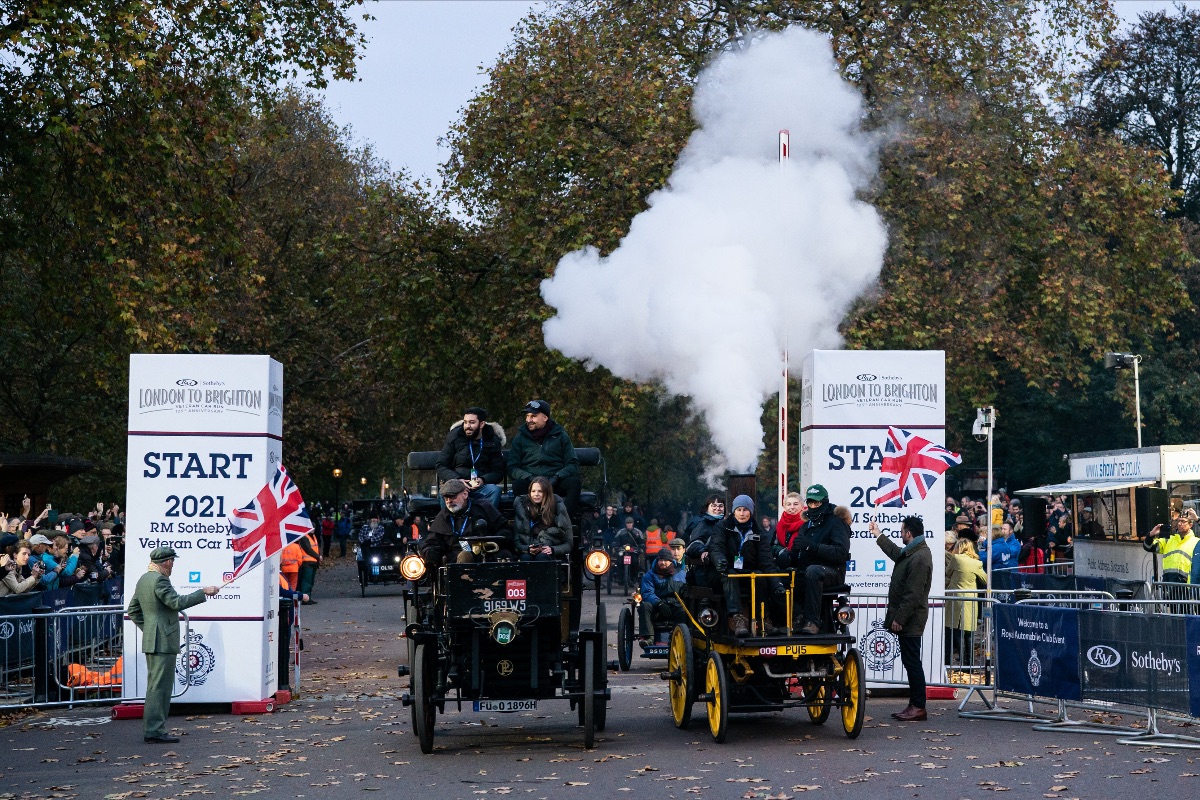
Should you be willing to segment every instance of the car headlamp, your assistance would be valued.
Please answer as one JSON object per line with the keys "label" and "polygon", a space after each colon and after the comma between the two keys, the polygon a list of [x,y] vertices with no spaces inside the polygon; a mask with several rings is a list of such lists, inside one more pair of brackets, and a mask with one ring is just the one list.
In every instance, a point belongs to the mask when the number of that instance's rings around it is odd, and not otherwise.
{"label": "car headlamp", "polygon": [[516,626],[508,621],[503,621],[496,624],[491,631],[492,638],[499,644],[506,645],[512,642],[516,637]]}
{"label": "car headlamp", "polygon": [[601,549],[593,549],[586,554],[584,562],[585,568],[590,575],[597,576],[605,574],[609,571],[611,564],[611,560],[607,552]]}
{"label": "car headlamp", "polygon": [[717,624],[719,617],[718,611],[710,607],[705,607],[699,612],[698,619],[701,624],[707,628],[712,628]]}
{"label": "car headlamp", "polygon": [[379,562],[379,557],[377,556],[372,556],[370,560],[370,563],[374,564],[378,564]]}
{"label": "car headlamp", "polygon": [[418,580],[425,574],[426,568],[424,561],[419,555],[414,554],[410,554],[401,559],[401,574],[408,580]]}
{"label": "car headlamp", "polygon": [[836,615],[838,622],[844,625],[848,625],[854,621],[856,617],[854,609],[848,606],[839,608]]}

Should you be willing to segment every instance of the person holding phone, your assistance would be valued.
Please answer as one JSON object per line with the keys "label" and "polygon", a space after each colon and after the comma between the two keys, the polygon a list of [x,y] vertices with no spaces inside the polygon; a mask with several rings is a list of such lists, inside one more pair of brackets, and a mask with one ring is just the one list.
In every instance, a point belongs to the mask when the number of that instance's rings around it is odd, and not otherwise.
{"label": "person holding phone", "polygon": [[36,560],[32,561],[32,549],[28,543],[21,543],[18,547],[9,570],[0,581],[0,596],[25,593],[36,589],[44,572],[41,562]]}

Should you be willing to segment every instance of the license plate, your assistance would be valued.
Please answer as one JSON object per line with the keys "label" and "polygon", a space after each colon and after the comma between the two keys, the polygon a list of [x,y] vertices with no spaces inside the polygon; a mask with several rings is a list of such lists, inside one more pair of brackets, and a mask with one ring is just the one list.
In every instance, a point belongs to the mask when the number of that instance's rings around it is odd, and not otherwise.
{"label": "license plate", "polygon": [[537,710],[537,700],[483,700],[473,702],[473,711],[478,712],[494,712],[507,713]]}
{"label": "license plate", "polygon": [[633,564],[632,563],[632,556],[628,555],[623,556],[623,563],[627,565]]}
{"label": "license plate", "polygon": [[803,645],[786,645],[788,646],[768,647],[761,647],[759,653],[762,656],[798,656],[807,654],[807,646]]}

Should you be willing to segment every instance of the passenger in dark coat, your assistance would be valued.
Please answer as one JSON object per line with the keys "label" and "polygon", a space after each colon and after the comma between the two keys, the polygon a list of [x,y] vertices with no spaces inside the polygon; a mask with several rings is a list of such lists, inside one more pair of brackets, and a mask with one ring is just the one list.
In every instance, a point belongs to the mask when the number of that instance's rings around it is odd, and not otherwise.
{"label": "passenger in dark coat", "polygon": [[581,488],[578,459],[571,440],[561,425],[550,418],[550,404],[541,400],[533,400],[525,406],[525,423],[515,435],[508,454],[508,470],[513,482],[514,495],[525,495],[533,478],[540,475],[551,479],[555,494],[563,498],[569,513],[574,513],[578,505]]}
{"label": "passenger in dark coat", "polygon": [[932,554],[925,541],[923,520],[911,516],[904,519],[902,525],[903,549],[881,532],[874,522],[870,523],[870,531],[877,536],[877,542],[885,554],[895,562],[889,587],[888,606],[883,625],[899,637],[901,659],[909,679],[910,700],[908,707],[891,715],[901,721],[923,721],[927,719],[926,704],[926,684],[921,656],[921,641],[928,614],[928,600],[932,582]]}
{"label": "passenger in dark coat", "polygon": [[802,598],[804,622],[799,626],[801,633],[814,634],[819,633],[822,594],[825,588],[842,584],[845,578],[846,562],[849,557],[851,532],[848,526],[835,512],[835,508],[829,501],[827,492],[823,486],[815,484],[806,491],[807,523],[791,543],[790,559],[796,570],[797,600]]}
{"label": "passenger in dark coat", "polygon": [[473,499],[482,499],[498,507],[505,470],[505,463],[502,451],[507,441],[503,428],[499,423],[487,421],[487,411],[479,407],[471,407],[464,411],[463,418],[452,426],[437,460],[436,469],[440,481],[448,481],[457,477],[467,483]]}
{"label": "passenger in dark coat", "polygon": [[573,532],[571,520],[561,499],[554,496],[548,479],[539,476],[531,483],[529,494],[517,497],[514,503],[515,511],[515,536],[517,551],[522,561],[531,560],[544,561],[565,560],[573,545]]}
{"label": "passenger in dark coat", "polygon": [[[733,511],[711,532],[707,551],[713,567],[722,579],[730,630],[736,636],[746,636],[750,633],[749,622],[742,609],[741,590],[749,591],[749,581],[730,578],[731,575],[754,572],[773,572],[775,568],[770,537],[764,533],[753,516],[753,502],[747,495],[738,495],[733,504]],[[756,590],[757,596],[774,601],[774,596],[783,592],[782,584],[776,579],[761,587],[770,590],[765,597],[760,590]],[[765,619],[764,624],[769,630],[774,627]]]}
{"label": "passenger in dark coat", "polygon": [[427,565],[434,567],[453,561],[460,563],[469,563],[480,560],[464,539],[473,536],[503,536],[507,541],[499,543],[498,558],[512,558],[511,532],[507,527],[504,519],[496,508],[486,501],[470,499],[467,484],[456,478],[442,485],[442,496],[446,505],[433,520],[428,536],[420,540],[420,554]]}
{"label": "passenger in dark coat", "polygon": [[723,497],[717,493],[708,497],[702,514],[692,520],[685,532],[687,545],[686,551],[687,567],[686,581],[690,585],[702,586],[718,592],[722,589],[722,578],[713,567],[708,547],[713,532],[719,528],[725,517],[725,505]]}

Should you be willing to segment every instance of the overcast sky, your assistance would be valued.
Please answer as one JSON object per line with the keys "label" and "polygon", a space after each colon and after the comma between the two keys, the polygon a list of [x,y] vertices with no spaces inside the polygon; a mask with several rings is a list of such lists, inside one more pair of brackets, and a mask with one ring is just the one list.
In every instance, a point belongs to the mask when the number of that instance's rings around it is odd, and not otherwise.
{"label": "overcast sky", "polygon": [[[435,175],[447,152],[437,146],[462,108],[486,82],[486,72],[508,43],[513,26],[530,11],[545,4],[528,0],[385,0],[367,3],[365,9],[377,19],[363,24],[369,40],[356,83],[335,83],[324,93],[335,120],[352,128],[358,143],[371,143],[378,154],[397,169],[403,168],[414,177]],[[1165,0],[1117,0],[1117,11],[1127,23],[1145,11],[1172,8]]]}

